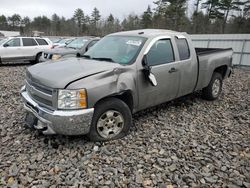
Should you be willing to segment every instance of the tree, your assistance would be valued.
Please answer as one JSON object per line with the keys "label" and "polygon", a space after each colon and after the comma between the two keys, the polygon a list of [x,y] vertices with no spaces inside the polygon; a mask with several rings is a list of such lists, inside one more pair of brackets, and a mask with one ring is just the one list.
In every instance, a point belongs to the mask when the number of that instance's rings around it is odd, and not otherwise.
{"label": "tree", "polygon": [[1,15],[0,18],[0,28],[3,29],[7,29],[8,25],[7,18],[3,15]]}
{"label": "tree", "polygon": [[152,27],[152,18],[153,20],[152,12],[150,6],[148,6],[147,10],[143,13],[141,22],[142,22],[143,29],[144,28],[148,28]]}
{"label": "tree", "polygon": [[218,17],[218,12],[217,8],[219,5],[219,0],[207,0],[206,2],[202,3],[202,9],[207,9],[207,12],[209,19],[214,19]]}
{"label": "tree", "polygon": [[137,15],[129,14],[129,16],[123,20],[121,25],[122,25],[123,30],[133,30],[141,28],[140,22],[141,22],[138,16]]}
{"label": "tree", "polygon": [[111,13],[107,19],[108,23],[114,23],[114,17]]}
{"label": "tree", "polygon": [[199,7],[201,0],[196,0],[195,5],[194,3],[195,7],[195,12],[197,12],[198,14],[199,10]]}
{"label": "tree", "polygon": [[78,28],[78,30],[77,35],[79,36],[82,31],[82,25],[84,24],[85,20],[85,18],[84,13],[82,9],[79,8],[75,10],[73,18],[74,18],[77,24]]}
{"label": "tree", "polygon": [[8,17],[8,20],[13,28],[18,27],[20,26],[21,20],[22,19],[20,15],[19,14],[15,14],[10,17]]}
{"label": "tree", "polygon": [[27,34],[31,34],[30,26],[31,22],[30,18],[26,16],[27,17],[24,17],[21,21],[21,28],[22,34],[26,33]]}
{"label": "tree", "polygon": [[218,13],[219,11],[222,16],[223,14],[223,18],[222,33],[226,32],[225,31],[225,29],[226,23],[228,19],[228,17],[231,11],[241,11],[240,6],[244,5],[245,3],[246,2],[242,2],[238,0],[221,0],[219,4],[217,10],[218,8]]}
{"label": "tree", "polygon": [[98,22],[99,22],[101,18],[100,11],[95,7],[92,12],[91,15],[91,21],[92,29],[91,34],[94,35],[98,35],[99,31],[98,30]]}
{"label": "tree", "polygon": [[91,20],[93,24],[93,25],[97,27],[97,25],[98,21],[102,18],[101,17],[99,10],[95,7],[91,15]]}
{"label": "tree", "polygon": [[168,27],[166,28],[177,30],[177,31],[182,29],[182,25],[186,24],[183,22],[187,20],[186,17],[185,13],[186,9],[186,5],[187,1],[185,0],[165,0],[163,1],[158,1],[154,3],[157,5],[156,11],[156,15],[159,17],[163,17],[165,22],[165,27]]}
{"label": "tree", "polygon": [[192,21],[192,25],[191,32],[197,34],[204,34],[209,33],[210,29],[209,28],[210,24],[211,24],[209,20],[208,15],[204,15],[204,13],[200,11],[198,12],[195,11],[193,14],[192,19],[191,17]]}
{"label": "tree", "polygon": [[37,16],[39,17],[35,17],[31,25],[32,27],[32,29],[37,30],[43,32],[47,35],[51,35],[52,34],[51,31],[51,21],[48,17],[44,16]]}

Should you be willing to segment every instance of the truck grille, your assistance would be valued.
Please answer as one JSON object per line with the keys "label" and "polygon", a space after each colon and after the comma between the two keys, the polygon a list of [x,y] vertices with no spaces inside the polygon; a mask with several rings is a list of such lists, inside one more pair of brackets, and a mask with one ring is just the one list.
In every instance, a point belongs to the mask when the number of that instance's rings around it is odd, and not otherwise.
{"label": "truck grille", "polygon": [[45,87],[35,83],[30,80],[26,80],[26,89],[31,98],[35,101],[40,105],[46,107],[50,109],[53,109],[53,90],[49,88]]}

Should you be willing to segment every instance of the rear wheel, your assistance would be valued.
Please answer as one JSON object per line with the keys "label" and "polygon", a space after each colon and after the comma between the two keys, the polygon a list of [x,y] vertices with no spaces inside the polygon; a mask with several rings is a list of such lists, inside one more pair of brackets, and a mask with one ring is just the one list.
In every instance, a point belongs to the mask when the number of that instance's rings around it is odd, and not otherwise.
{"label": "rear wheel", "polygon": [[94,114],[90,131],[87,135],[88,138],[93,141],[107,141],[121,138],[125,136],[129,131],[130,127],[132,123],[132,115],[130,110],[126,103],[125,104],[122,100],[115,98],[111,98],[105,100],[101,102],[96,106]]}
{"label": "rear wheel", "polygon": [[216,100],[219,96],[222,90],[223,81],[222,79],[222,75],[220,73],[214,72],[214,73],[210,82],[208,86],[202,90],[202,95],[204,99],[209,100]]}

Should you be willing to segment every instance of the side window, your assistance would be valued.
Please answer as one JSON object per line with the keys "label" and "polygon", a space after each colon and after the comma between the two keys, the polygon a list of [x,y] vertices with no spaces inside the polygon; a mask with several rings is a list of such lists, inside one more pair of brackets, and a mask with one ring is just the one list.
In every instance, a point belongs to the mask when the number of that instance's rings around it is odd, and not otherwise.
{"label": "side window", "polygon": [[15,38],[10,40],[6,43],[9,47],[16,47],[20,46],[20,38]]}
{"label": "side window", "polygon": [[180,60],[185,60],[190,58],[190,50],[186,39],[177,39],[176,37],[176,41],[177,47],[179,52]]}
{"label": "side window", "polygon": [[25,38],[21,39],[23,40],[23,46],[36,46],[37,44],[33,38]]}
{"label": "side window", "polygon": [[171,39],[163,39],[159,40],[153,45],[148,53],[147,58],[148,64],[151,66],[164,64],[172,62],[174,62],[175,58],[174,59],[174,54],[172,44],[170,40]]}
{"label": "side window", "polygon": [[94,40],[92,41],[88,44],[87,49],[88,50],[98,42],[98,40]]}
{"label": "side window", "polygon": [[37,43],[40,45],[48,45],[47,41],[43,39],[36,39]]}

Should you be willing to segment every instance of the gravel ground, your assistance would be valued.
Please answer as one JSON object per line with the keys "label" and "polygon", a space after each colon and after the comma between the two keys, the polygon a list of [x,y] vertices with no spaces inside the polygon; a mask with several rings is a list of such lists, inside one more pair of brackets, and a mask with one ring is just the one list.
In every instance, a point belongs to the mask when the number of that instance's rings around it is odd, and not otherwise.
{"label": "gravel ground", "polygon": [[0,67],[0,133],[1,137],[0,150],[0,187],[113,187],[160,187],[164,188],[181,187],[226,187],[230,188],[241,187],[250,187],[250,70],[236,69],[232,77],[224,83],[222,95],[219,100],[212,102],[202,100],[199,93],[144,111],[134,115],[134,125],[129,135],[122,139],[105,143],[106,144],[89,142],[83,137],[49,136],[42,135],[37,131],[24,128],[24,111],[19,94],[20,89],[24,82],[26,65]]}

